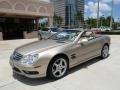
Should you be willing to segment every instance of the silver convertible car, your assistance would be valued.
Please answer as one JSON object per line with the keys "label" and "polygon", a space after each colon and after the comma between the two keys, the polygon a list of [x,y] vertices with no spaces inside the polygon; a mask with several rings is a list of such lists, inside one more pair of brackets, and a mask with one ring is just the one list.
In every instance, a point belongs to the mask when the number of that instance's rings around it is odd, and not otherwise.
{"label": "silver convertible car", "polygon": [[67,74],[67,71],[71,68],[77,65],[87,61],[94,58],[99,57],[103,58],[103,59],[108,57],[109,53],[110,41],[110,37],[108,36],[99,35],[99,36],[94,34],[92,31],[71,30],[70,30],[64,30],[60,32],[59,32],[56,34],[45,40],[37,41],[21,46],[17,48],[11,56],[10,59],[10,64],[12,67],[14,72],[21,75],[31,78],[36,78],[43,77],[47,76],[53,79],[59,79]]}

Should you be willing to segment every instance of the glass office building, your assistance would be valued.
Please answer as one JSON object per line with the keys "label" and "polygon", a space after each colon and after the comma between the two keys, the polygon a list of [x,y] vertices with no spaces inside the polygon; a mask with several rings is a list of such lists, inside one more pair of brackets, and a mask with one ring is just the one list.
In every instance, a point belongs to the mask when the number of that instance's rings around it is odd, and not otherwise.
{"label": "glass office building", "polygon": [[81,12],[83,18],[84,16],[84,0],[50,0],[54,3],[55,13],[56,15],[61,16],[63,20],[62,25],[65,26],[74,27],[78,27],[79,19],[78,21],[76,17],[77,13],[77,12]]}

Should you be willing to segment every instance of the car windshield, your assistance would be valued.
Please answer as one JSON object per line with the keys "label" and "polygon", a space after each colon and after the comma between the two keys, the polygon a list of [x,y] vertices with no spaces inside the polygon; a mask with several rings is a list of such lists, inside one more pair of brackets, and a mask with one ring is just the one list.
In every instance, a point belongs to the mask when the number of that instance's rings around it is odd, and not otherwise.
{"label": "car windshield", "polygon": [[77,30],[64,30],[60,32],[59,32],[56,34],[52,35],[49,39],[61,41],[74,41],[78,35],[79,35],[81,31]]}

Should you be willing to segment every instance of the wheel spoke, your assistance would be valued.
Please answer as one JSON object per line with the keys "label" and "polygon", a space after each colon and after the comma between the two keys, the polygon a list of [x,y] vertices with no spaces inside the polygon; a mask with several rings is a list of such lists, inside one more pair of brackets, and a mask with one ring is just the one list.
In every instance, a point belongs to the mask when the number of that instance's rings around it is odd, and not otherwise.
{"label": "wheel spoke", "polygon": [[55,76],[58,71],[59,73],[59,70],[55,70],[53,73]]}
{"label": "wheel spoke", "polygon": [[55,63],[54,65],[57,69],[58,68],[58,64]]}
{"label": "wheel spoke", "polygon": [[63,73],[62,70],[57,71],[59,72],[59,76],[60,75]]}
{"label": "wheel spoke", "polygon": [[62,70],[63,69],[67,67],[64,65],[61,66]]}
{"label": "wheel spoke", "polygon": [[60,64],[62,67],[63,62],[61,59],[59,66]]}

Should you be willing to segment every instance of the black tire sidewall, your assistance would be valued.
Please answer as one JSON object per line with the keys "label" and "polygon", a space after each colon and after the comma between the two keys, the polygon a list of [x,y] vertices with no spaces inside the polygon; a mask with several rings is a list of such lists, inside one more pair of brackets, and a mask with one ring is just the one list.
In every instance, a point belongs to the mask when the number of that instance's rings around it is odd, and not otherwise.
{"label": "black tire sidewall", "polygon": [[109,56],[105,57],[103,55],[103,51],[105,46],[107,46],[108,48],[108,53],[109,55],[109,46],[105,44],[102,49],[101,54],[101,58],[104,59],[108,57]]}

